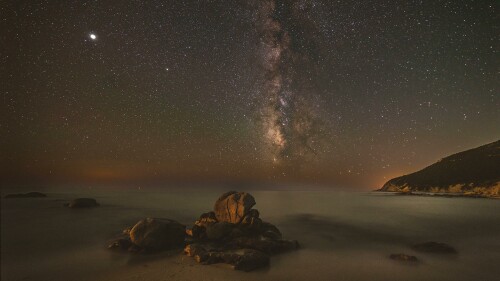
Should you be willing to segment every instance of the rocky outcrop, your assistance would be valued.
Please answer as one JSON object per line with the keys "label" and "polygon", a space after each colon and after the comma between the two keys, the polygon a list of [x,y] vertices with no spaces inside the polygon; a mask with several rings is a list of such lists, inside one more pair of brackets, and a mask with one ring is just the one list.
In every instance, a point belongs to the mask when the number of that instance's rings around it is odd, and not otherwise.
{"label": "rocky outcrop", "polygon": [[154,252],[178,248],[182,248],[184,245],[185,233],[185,226],[173,220],[158,218],[146,218],[141,220],[131,227],[124,230],[121,236],[112,241],[107,248],[114,249],[127,250],[133,252]]}
{"label": "rocky outcrop", "polygon": [[379,191],[398,192],[402,192],[407,194],[430,193],[455,194],[470,197],[500,197],[500,175],[499,171],[500,163],[500,140],[489,144],[452,155],[442,159],[436,163],[414,173],[389,180]]}
{"label": "rocky outcrop", "polygon": [[412,248],[413,250],[421,252],[439,254],[457,254],[457,253],[456,249],[449,245],[444,243],[438,242],[434,242],[430,241],[432,242],[427,242],[419,244],[413,245]]}
{"label": "rocky outcrop", "polygon": [[8,194],[3,198],[38,198],[47,197],[47,195],[39,192],[30,192],[26,193],[10,194]]}
{"label": "rocky outcrop", "polygon": [[188,238],[185,250],[186,255],[193,257],[196,261],[203,264],[224,263],[230,264],[236,270],[248,271],[269,265],[270,256],[288,251],[297,249],[299,245],[297,241],[291,240],[283,240],[282,235],[278,228],[270,223],[261,221],[259,210],[251,208],[256,204],[253,196],[247,193],[233,191],[224,194],[216,201],[213,212],[204,213],[194,224],[192,228],[187,230]]}
{"label": "rocky outcrop", "polygon": [[284,240],[282,234],[277,227],[270,223],[262,221],[258,210],[251,208],[256,204],[253,196],[244,192],[236,192],[232,191],[224,194],[218,199],[212,211],[201,214],[190,229],[186,229],[184,225],[169,219],[146,218],[131,227],[125,229],[120,236],[111,241],[108,248],[112,249],[125,250],[132,252],[151,252],[178,248],[184,246],[184,253],[193,258],[199,263],[204,264],[225,263],[230,265],[236,270],[249,271],[268,266],[272,255],[298,249],[299,245],[296,240]]}
{"label": "rocky outcrop", "polygon": [[78,198],[73,200],[69,203],[66,203],[65,206],[71,208],[87,208],[100,206],[95,199],[91,198]]}

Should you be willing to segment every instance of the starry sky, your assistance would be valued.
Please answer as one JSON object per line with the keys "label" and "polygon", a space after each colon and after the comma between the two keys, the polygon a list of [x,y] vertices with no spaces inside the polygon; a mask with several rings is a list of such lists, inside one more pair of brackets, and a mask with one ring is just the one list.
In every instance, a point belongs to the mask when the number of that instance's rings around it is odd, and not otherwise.
{"label": "starry sky", "polygon": [[416,1],[384,0],[351,1],[260,0],[92,1],[10,1],[1,3],[0,64],[2,101],[0,107],[0,175],[4,183],[103,182],[140,184],[175,181],[228,182],[308,182],[363,189],[377,188],[390,178],[418,170],[450,154],[500,139],[499,19],[497,0]]}

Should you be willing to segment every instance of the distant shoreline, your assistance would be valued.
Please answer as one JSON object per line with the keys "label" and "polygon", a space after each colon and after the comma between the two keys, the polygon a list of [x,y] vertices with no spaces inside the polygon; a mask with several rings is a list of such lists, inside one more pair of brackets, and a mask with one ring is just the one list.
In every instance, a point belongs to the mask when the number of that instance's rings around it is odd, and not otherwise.
{"label": "distant shoreline", "polygon": [[490,196],[478,194],[456,193],[444,193],[422,192],[417,192],[411,191],[413,192],[392,191],[388,191],[377,189],[379,190],[374,190],[374,192],[381,193],[386,193],[394,195],[405,196],[412,196],[431,197],[435,197],[456,198],[476,198],[495,199],[500,199],[500,197],[494,196]]}

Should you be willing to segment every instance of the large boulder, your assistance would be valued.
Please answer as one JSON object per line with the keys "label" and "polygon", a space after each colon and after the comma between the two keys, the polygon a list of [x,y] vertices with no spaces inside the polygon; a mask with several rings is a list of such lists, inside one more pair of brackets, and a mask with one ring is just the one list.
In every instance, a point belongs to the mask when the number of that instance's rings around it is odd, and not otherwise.
{"label": "large boulder", "polygon": [[48,195],[38,192],[30,192],[26,193],[10,194],[8,194],[4,197],[6,198],[38,198],[45,197]]}
{"label": "large boulder", "polygon": [[252,207],[256,204],[254,197],[246,192],[241,192],[231,191],[222,195],[216,202],[214,208],[215,214],[218,221],[231,223],[236,224],[240,223],[244,218]]}
{"label": "large boulder", "polygon": [[185,235],[185,226],[173,220],[156,218],[145,218],[137,223],[129,232],[131,242],[144,250],[155,251],[177,248],[183,246]]}
{"label": "large boulder", "polygon": [[78,198],[73,200],[69,203],[65,204],[66,207],[73,208],[84,208],[95,207],[99,206],[99,205],[95,199],[91,198]]}

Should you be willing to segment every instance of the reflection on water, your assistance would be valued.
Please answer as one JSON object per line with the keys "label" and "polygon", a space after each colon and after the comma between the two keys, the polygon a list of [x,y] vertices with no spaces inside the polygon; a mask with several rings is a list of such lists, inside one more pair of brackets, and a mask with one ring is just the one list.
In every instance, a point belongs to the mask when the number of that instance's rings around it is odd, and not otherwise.
{"label": "reflection on water", "polygon": [[[277,225],[286,238],[299,240],[302,248],[299,252],[273,257],[271,269],[238,276],[240,280],[309,280],[314,277],[319,280],[495,280],[500,272],[497,264],[500,258],[500,200],[453,198],[409,197],[326,191],[252,191],[262,218]],[[173,218],[189,226],[201,213],[211,210],[222,190],[201,190],[170,191],[158,189],[124,190],[107,188],[87,190],[47,190],[49,197],[44,199],[2,199],[1,226],[1,250],[2,280],[68,280],[78,276],[85,280],[98,273],[120,270],[131,265],[151,262],[155,260],[171,260],[178,256],[176,252],[146,257],[111,252],[106,250],[106,241],[129,225],[146,216]],[[426,241],[437,241],[449,243],[459,250],[459,255],[453,258],[413,252],[410,245]],[[63,208],[62,204],[73,197],[95,197],[103,206],[94,209],[74,210]],[[405,253],[417,256],[423,262],[417,267],[407,267],[387,258],[391,253]],[[194,265],[195,270],[190,269],[182,274],[188,281],[190,272],[213,269]],[[228,278],[231,274],[221,269],[215,279]]]}

